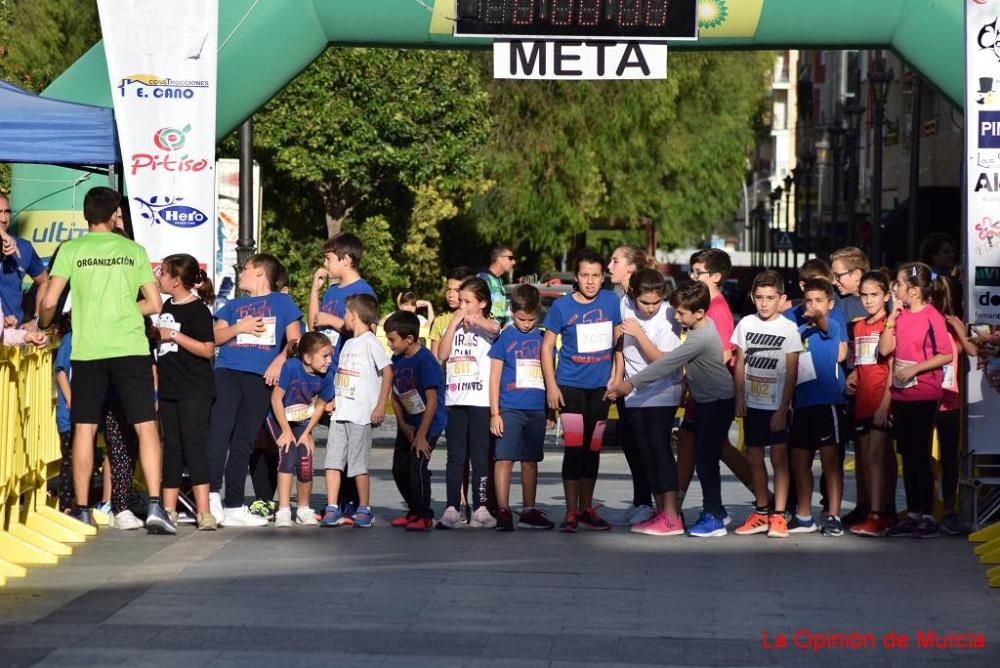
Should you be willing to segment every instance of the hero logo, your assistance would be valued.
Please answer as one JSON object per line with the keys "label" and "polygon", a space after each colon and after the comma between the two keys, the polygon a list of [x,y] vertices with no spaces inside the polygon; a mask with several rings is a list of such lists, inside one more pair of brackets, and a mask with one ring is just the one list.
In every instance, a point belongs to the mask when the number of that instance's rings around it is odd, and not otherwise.
{"label": "hero logo", "polygon": [[134,97],[142,99],[190,99],[194,97],[196,88],[209,88],[209,82],[201,80],[179,80],[147,74],[132,74],[121,79],[117,87],[120,92],[121,97],[127,97],[131,91]]}
{"label": "hero logo", "polygon": [[184,197],[153,196],[147,199],[137,196],[131,198],[141,206],[141,218],[149,221],[151,225],[163,222],[176,227],[185,228],[194,228],[208,221],[208,216],[196,208],[179,203],[184,201]]}
{"label": "hero logo", "polygon": [[192,130],[189,123],[182,128],[170,127],[161,128],[154,133],[153,140],[155,147],[166,154],[137,153],[132,155],[131,166],[131,174],[135,175],[143,170],[155,171],[159,170],[169,172],[200,172],[211,168],[208,160],[203,158],[193,158],[185,153],[179,156],[171,155],[181,150],[185,146],[187,135]]}

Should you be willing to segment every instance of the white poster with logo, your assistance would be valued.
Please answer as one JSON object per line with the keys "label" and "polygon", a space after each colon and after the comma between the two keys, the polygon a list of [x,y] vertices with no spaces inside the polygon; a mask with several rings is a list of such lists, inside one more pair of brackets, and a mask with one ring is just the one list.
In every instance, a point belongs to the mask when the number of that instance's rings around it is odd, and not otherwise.
{"label": "white poster with logo", "polygon": [[971,340],[977,345],[978,356],[969,357],[967,431],[968,452],[978,454],[1000,453],[1000,388],[1000,0],[966,0],[966,22],[966,221],[965,276],[967,313],[966,318],[971,325]]}
{"label": "white poster with logo", "polygon": [[136,240],[144,246],[154,264],[172,253],[187,253],[195,257],[211,277],[214,273],[215,141],[217,77],[218,0],[171,0],[166,7],[162,0],[97,0],[132,218]]}
{"label": "white poster with logo", "polygon": [[[232,297],[236,283],[235,266],[237,259],[237,244],[239,236],[240,203],[239,198],[239,180],[240,176],[239,159],[219,159],[216,163],[217,190],[216,215],[215,282],[217,293],[220,297],[228,299]],[[255,162],[253,168],[253,183],[256,185],[253,198],[254,236],[258,250],[261,250],[262,190],[260,176],[260,166]]]}

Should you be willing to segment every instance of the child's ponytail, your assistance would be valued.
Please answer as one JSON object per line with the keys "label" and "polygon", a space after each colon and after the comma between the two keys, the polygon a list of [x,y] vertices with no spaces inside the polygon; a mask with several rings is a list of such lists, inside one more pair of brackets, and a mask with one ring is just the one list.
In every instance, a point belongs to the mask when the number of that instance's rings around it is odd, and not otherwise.
{"label": "child's ponytail", "polygon": [[952,311],[950,290],[944,276],[938,274],[929,266],[921,262],[911,262],[902,265],[899,270],[899,274],[909,287],[920,289],[922,301],[933,306],[944,315],[952,315]]}
{"label": "child's ponytail", "polygon": [[286,348],[286,354],[288,358],[297,357],[303,361],[306,354],[312,354],[318,350],[326,346],[332,346],[330,340],[322,333],[315,331],[308,331],[299,339],[289,342]]}
{"label": "child's ponytail", "polygon": [[200,268],[197,260],[191,255],[182,253],[168,256],[161,262],[160,271],[180,280],[185,289],[197,292],[200,299],[207,305],[211,305],[215,300],[215,294],[213,285],[206,272]]}
{"label": "child's ponytail", "polygon": [[203,269],[199,269],[196,276],[195,282],[193,286],[202,302],[209,306],[213,304],[215,300],[215,293],[213,284],[211,280]]}

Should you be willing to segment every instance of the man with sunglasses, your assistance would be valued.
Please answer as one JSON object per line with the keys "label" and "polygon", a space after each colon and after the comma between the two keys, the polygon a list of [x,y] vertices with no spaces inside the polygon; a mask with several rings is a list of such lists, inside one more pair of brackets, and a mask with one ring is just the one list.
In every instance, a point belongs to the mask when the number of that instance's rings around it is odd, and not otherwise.
{"label": "man with sunglasses", "polygon": [[[4,253],[0,267],[0,303],[7,322],[3,324],[9,327],[18,327],[24,324],[24,329],[31,331],[37,330],[37,315],[50,275],[30,242],[21,238],[11,236],[8,229],[12,215],[10,201],[6,193],[0,192],[0,231],[5,236]],[[22,306],[23,296],[23,281],[25,276],[29,276],[37,287],[33,313],[25,314]],[[8,253],[8,239],[12,241],[16,250]]]}
{"label": "man with sunglasses", "polygon": [[502,328],[509,321],[508,302],[505,284],[503,277],[512,271],[516,262],[513,250],[507,245],[497,245],[491,252],[490,264],[487,270],[479,273],[478,277],[486,281],[490,290],[492,305],[492,317],[499,322]]}

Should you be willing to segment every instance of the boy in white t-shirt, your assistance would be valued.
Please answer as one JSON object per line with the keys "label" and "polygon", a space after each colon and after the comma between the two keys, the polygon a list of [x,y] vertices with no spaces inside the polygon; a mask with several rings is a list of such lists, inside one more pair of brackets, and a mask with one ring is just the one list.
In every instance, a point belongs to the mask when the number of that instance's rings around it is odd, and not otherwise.
{"label": "boy in white t-shirt", "polygon": [[[740,319],[731,340],[736,347],[735,381],[736,387],[736,415],[743,417],[746,452],[752,471],[756,507],[736,532],[739,536],[766,532],[769,537],[787,538],[788,532],[784,515],[790,481],[788,452],[789,430],[789,413],[798,375],[798,359],[802,346],[797,326],[782,315],[780,308],[785,293],[784,280],[777,272],[766,270],[755,276],[751,294],[758,313]],[[767,472],[764,461],[764,448],[769,446],[774,475],[774,513],[769,508]]]}
{"label": "boy in white t-shirt", "polygon": [[356,481],[359,497],[359,506],[353,517],[354,527],[367,528],[373,526],[373,514],[370,505],[370,483],[368,468],[372,439],[372,426],[379,426],[385,418],[385,408],[392,385],[392,371],[391,362],[382,345],[371,331],[372,324],[378,322],[379,310],[375,298],[367,294],[356,294],[346,298],[344,324],[353,336],[342,347],[335,378],[335,409],[331,420],[325,462],[328,504],[320,525],[324,527],[338,526],[346,523],[346,518],[337,505],[341,479],[345,471]]}

